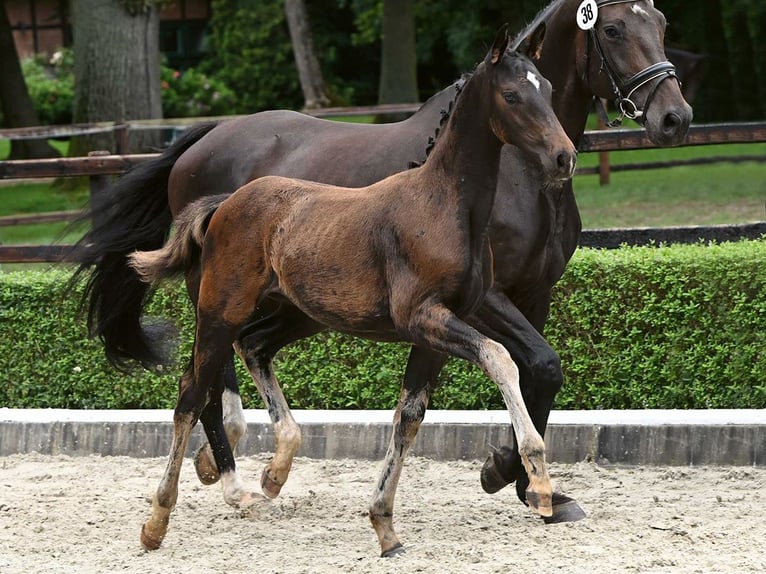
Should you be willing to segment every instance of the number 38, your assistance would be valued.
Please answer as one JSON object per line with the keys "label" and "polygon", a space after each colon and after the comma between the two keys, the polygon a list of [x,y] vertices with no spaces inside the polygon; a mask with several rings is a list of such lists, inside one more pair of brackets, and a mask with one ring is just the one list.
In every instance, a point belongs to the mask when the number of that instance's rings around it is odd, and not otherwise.
{"label": "number 38", "polygon": [[581,8],[582,18],[582,23],[587,24],[593,20],[594,16],[593,10],[591,4],[586,4]]}

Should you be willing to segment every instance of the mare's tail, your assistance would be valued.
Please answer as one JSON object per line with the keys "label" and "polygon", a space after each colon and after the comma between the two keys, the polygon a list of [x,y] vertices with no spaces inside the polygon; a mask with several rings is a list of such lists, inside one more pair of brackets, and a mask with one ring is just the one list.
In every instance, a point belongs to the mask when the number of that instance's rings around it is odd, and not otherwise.
{"label": "mare's tail", "polygon": [[129,370],[132,359],[149,368],[167,361],[162,352],[158,351],[155,344],[164,336],[164,332],[156,332],[141,324],[140,317],[150,295],[150,289],[128,264],[127,255],[137,250],[150,250],[160,248],[169,237],[172,221],[168,200],[168,179],[175,162],[190,147],[214,128],[216,122],[199,124],[189,129],[157,158],[138,165],[118,180],[111,189],[108,204],[91,214],[98,223],[75,246],[74,260],[78,262],[78,266],[67,287],[73,289],[82,275],[87,278],[82,297],[82,307],[88,310],[87,323],[90,334],[101,338],[108,361],[118,369]]}
{"label": "mare's tail", "polygon": [[176,220],[176,232],[161,249],[150,251],[137,251],[129,256],[128,261],[130,266],[145,283],[152,284],[168,277],[182,273],[193,263],[198,259],[199,251],[203,244],[206,231],[211,217],[220,205],[230,195],[223,194],[214,196],[206,196],[187,206],[179,215]]}

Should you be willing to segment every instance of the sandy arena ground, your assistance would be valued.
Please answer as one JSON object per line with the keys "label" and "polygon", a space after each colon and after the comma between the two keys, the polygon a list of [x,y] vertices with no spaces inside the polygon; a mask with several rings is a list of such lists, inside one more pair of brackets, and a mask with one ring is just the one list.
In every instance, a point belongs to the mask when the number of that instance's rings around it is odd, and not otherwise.
{"label": "sandy arena ground", "polygon": [[[144,552],[139,545],[139,529],[149,514],[150,500],[164,468],[165,460],[116,457],[53,457],[34,454],[0,458],[0,570],[3,574],[140,572],[145,573],[383,573],[404,572],[451,573],[703,573],[766,573],[766,469],[745,468],[606,468],[588,463],[551,466],[551,474],[563,491],[577,498],[590,516],[579,523],[547,525],[517,501],[513,488],[490,496],[482,492],[479,483],[480,462],[440,462],[414,457],[408,460],[399,486],[394,522],[407,551],[403,556],[383,560],[365,511],[380,464],[368,461],[296,459],[291,477],[274,506],[248,514],[226,506],[219,486],[200,486],[188,458],[183,469],[178,504],[171,518],[170,530],[160,551]],[[267,455],[242,459],[239,463],[243,478],[255,488]]]}

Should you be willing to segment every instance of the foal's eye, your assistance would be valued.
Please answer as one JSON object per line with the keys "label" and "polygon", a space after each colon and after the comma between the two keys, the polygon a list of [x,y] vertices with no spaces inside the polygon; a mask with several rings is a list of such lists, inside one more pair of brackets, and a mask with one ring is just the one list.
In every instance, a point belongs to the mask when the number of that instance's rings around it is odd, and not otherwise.
{"label": "foal's eye", "polygon": [[604,33],[606,37],[612,39],[616,39],[620,37],[620,33],[619,29],[615,26],[608,26],[604,28]]}
{"label": "foal's eye", "polygon": [[510,92],[504,92],[503,96],[506,102],[513,104],[519,103],[520,99],[517,93],[516,92],[512,92],[508,91]]}

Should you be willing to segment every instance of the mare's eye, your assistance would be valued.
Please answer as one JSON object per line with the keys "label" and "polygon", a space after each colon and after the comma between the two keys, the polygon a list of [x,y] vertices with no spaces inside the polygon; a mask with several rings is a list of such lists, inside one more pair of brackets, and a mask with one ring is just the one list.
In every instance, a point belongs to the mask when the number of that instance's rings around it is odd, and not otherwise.
{"label": "mare's eye", "polygon": [[520,99],[517,93],[508,91],[509,92],[504,92],[503,96],[506,102],[513,104],[519,103]]}
{"label": "mare's eye", "polygon": [[619,29],[615,26],[606,26],[604,29],[604,33],[606,37],[611,39],[615,39],[619,38],[621,34],[620,33]]}

